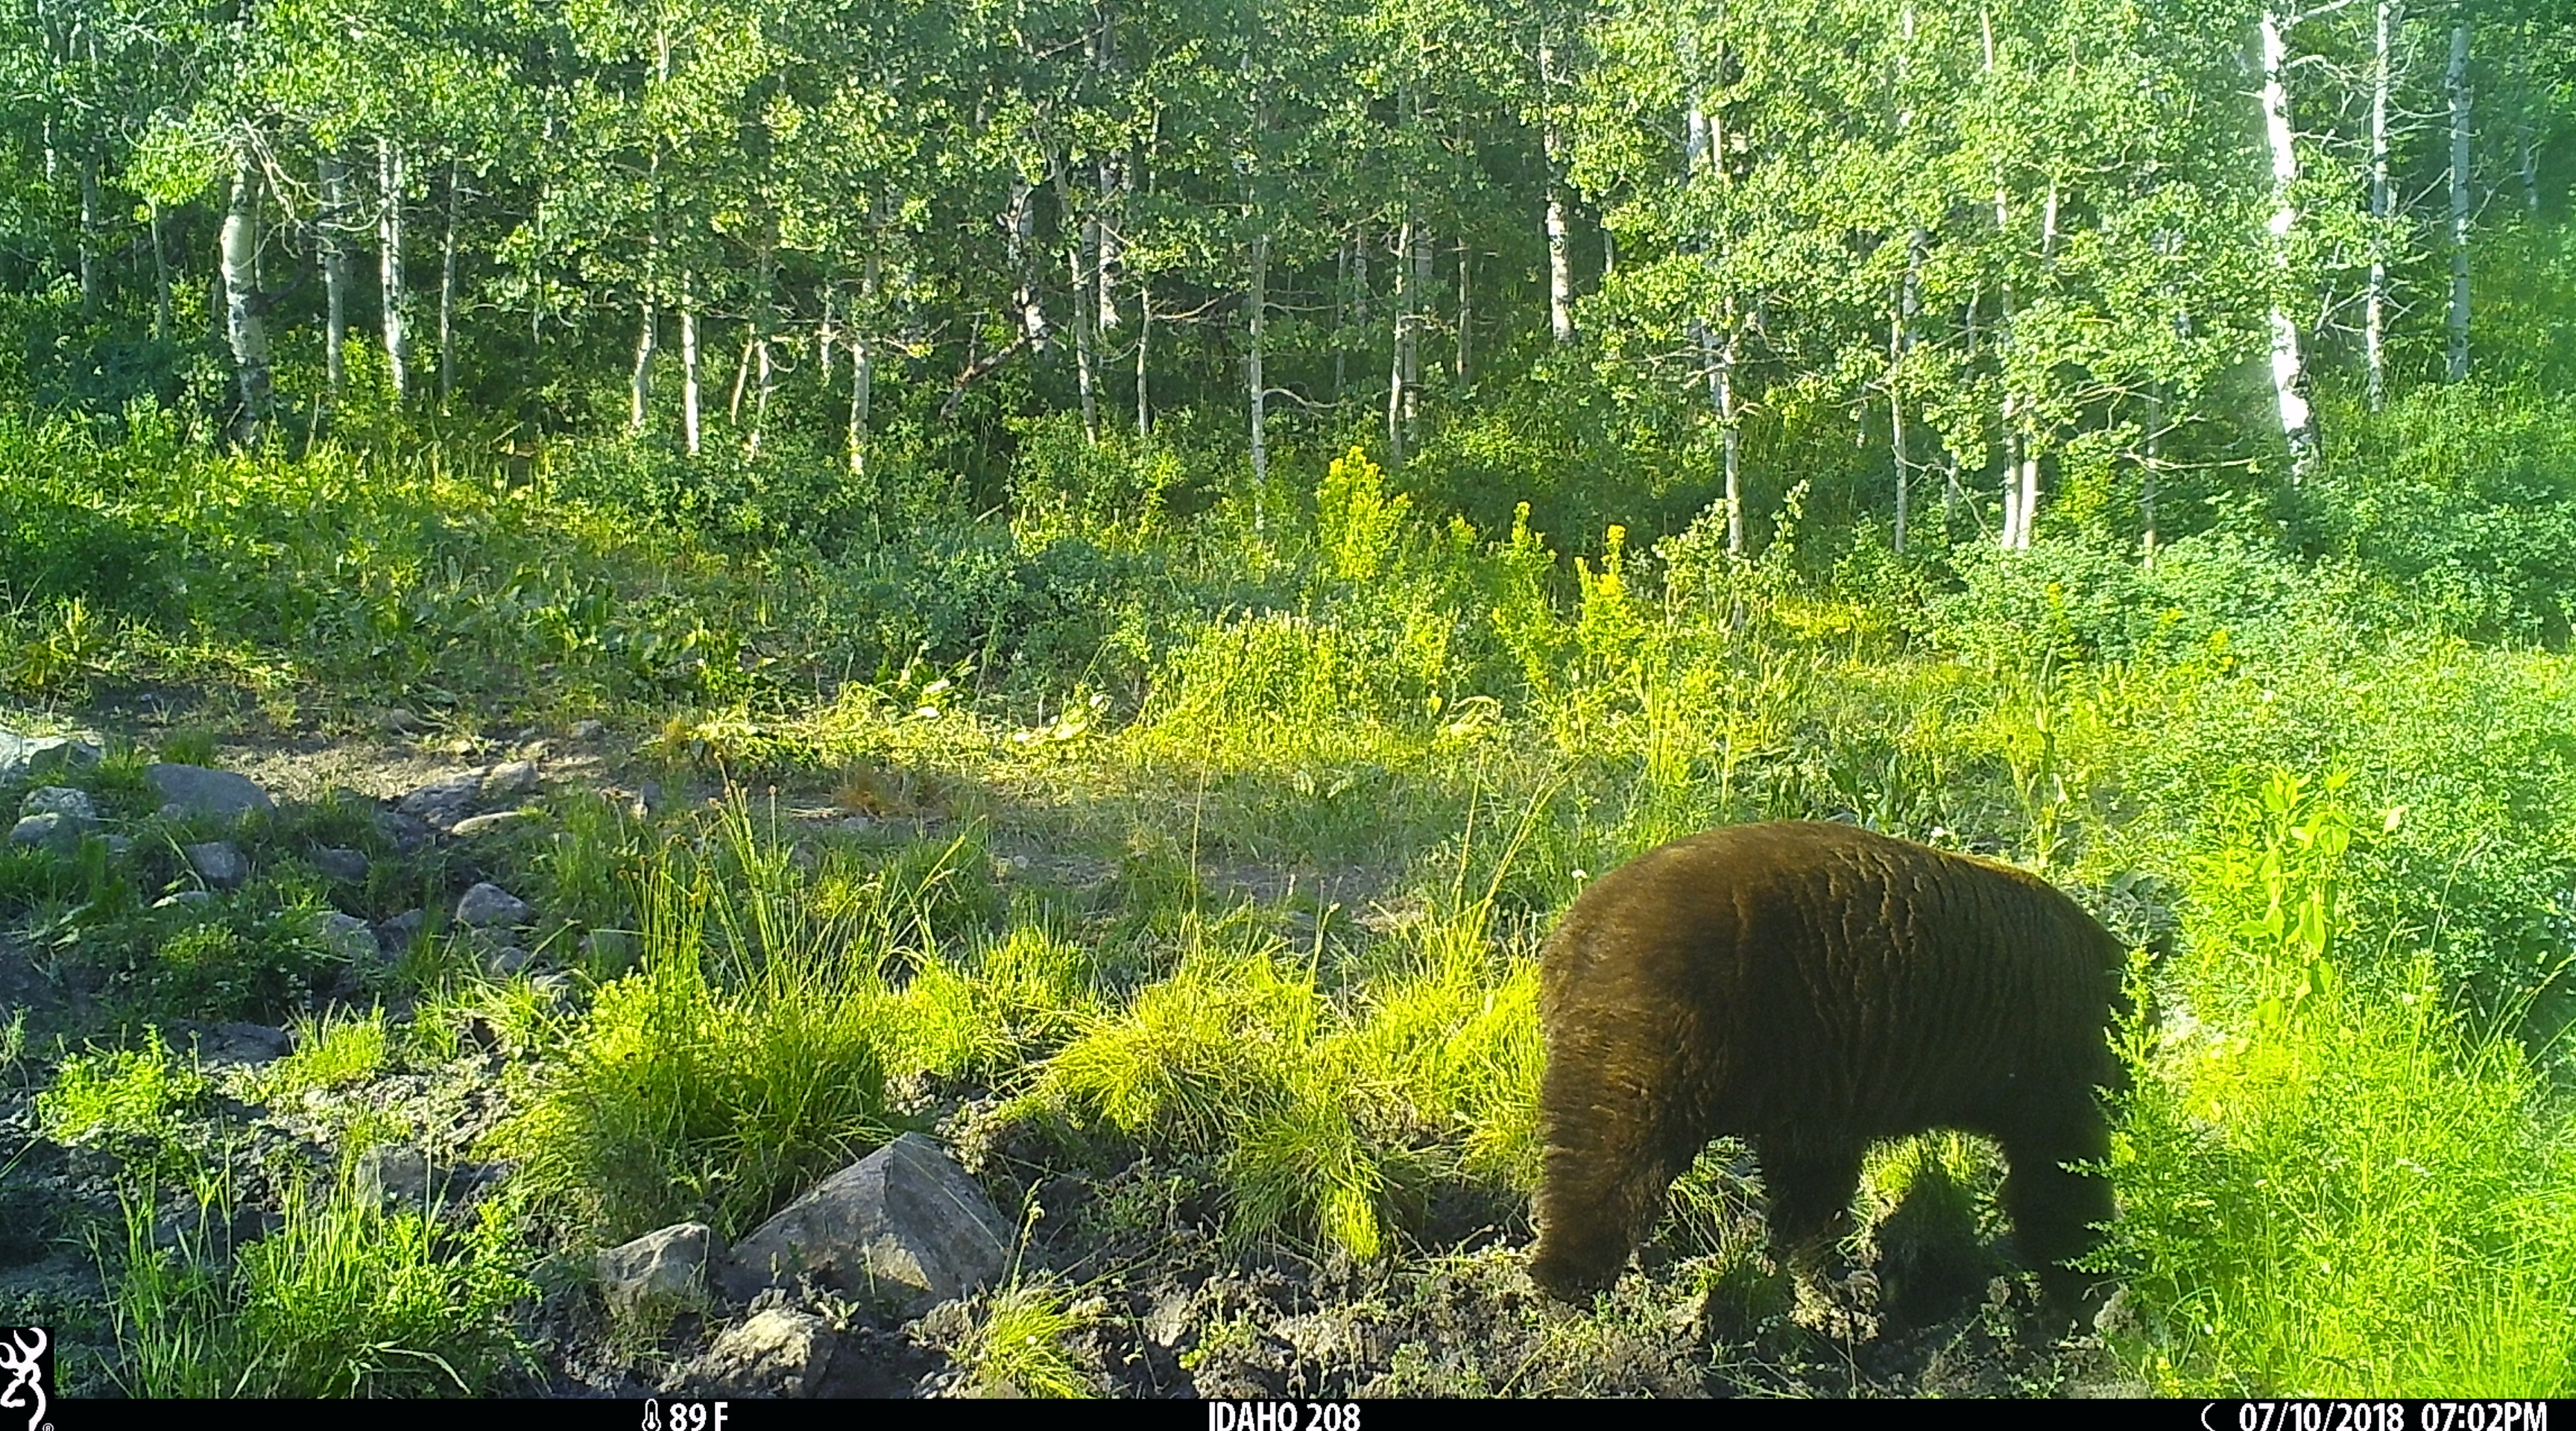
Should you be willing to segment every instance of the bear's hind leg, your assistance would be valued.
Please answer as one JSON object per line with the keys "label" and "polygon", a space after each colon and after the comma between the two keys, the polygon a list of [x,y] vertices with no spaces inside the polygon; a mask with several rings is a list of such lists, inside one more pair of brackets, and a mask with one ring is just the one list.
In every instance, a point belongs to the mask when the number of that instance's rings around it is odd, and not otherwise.
{"label": "bear's hind leg", "polygon": [[2102,1240],[2096,1226],[2111,1221],[2115,1212],[2113,1189],[2107,1177],[2067,1170],[2066,1163],[2104,1163],[2110,1152],[2109,1128],[2102,1112],[2088,1093],[2025,1112],[1999,1131],[2009,1169],[2001,1193],[2024,1258],[2036,1268],[2053,1316],[2060,1320],[2078,1319],[2094,1303],[2096,1276],[2064,1265],[2092,1250]]}
{"label": "bear's hind leg", "polygon": [[1773,1257],[1793,1278],[1796,1321],[1843,1340],[1863,1340],[1875,1333],[1875,1282],[1865,1271],[1837,1279],[1837,1245],[1850,1227],[1850,1205],[1856,1193],[1862,1166],[1863,1144],[1838,1140],[1816,1141],[1777,1136],[1756,1140],[1756,1154],[1770,1201],[1768,1217]]}

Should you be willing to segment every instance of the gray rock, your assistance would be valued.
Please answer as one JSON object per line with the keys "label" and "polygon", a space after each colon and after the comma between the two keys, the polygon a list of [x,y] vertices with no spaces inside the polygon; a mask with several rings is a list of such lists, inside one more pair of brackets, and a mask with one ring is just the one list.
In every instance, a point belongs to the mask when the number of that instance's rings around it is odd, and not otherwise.
{"label": "gray rock", "polygon": [[376,927],[375,934],[380,949],[387,960],[397,959],[410,950],[419,937],[426,923],[426,911],[419,909],[413,909],[388,919]]}
{"label": "gray rock", "polygon": [[538,786],[539,778],[536,766],[528,760],[513,760],[494,766],[481,782],[481,798],[487,803],[497,803],[515,799],[534,791]]}
{"label": "gray rock", "polygon": [[955,1298],[991,1283],[1004,1269],[1012,1238],[1012,1225],[937,1143],[917,1133],[908,1133],[826,1179],[746,1237],[719,1271],[720,1287],[740,1301],[804,1273],[848,1294],[886,1297],[914,1308]]}
{"label": "gray rock", "polygon": [[641,783],[635,795],[629,812],[632,817],[639,819],[648,818],[663,808],[664,802],[663,792],[657,782],[647,780]]}
{"label": "gray rock", "polygon": [[0,782],[9,782],[77,765],[94,765],[103,757],[103,750],[97,743],[87,738],[58,736],[31,737],[0,729]]}
{"label": "gray rock", "polygon": [[430,824],[415,817],[395,811],[380,811],[377,816],[376,822],[379,829],[401,854],[409,855],[417,852],[429,843],[433,832]]}
{"label": "gray rock", "polygon": [[129,837],[118,834],[106,834],[101,836],[110,856],[114,858],[122,858],[129,854],[133,845],[133,840]]}
{"label": "gray rock", "polygon": [[383,725],[389,732],[397,734],[410,734],[422,729],[423,724],[419,716],[410,709],[396,706],[383,711],[380,718]]}
{"label": "gray rock", "polygon": [[215,896],[204,889],[188,889],[169,894],[156,901],[152,907],[157,909],[180,907],[201,907],[213,904]]}
{"label": "gray rock", "polygon": [[690,1221],[660,1229],[616,1247],[603,1249],[596,1254],[595,1270],[606,1303],[614,1313],[630,1314],[648,1302],[689,1299],[703,1293],[705,1268],[716,1249],[716,1240],[709,1225]]}
{"label": "gray rock", "polygon": [[87,826],[73,818],[56,812],[25,816],[16,821],[10,833],[9,842],[14,845],[29,845],[67,855],[76,851]]}
{"label": "gray rock", "polygon": [[324,914],[316,923],[316,934],[324,946],[337,956],[353,963],[373,959],[378,955],[379,947],[374,931],[366,921],[337,911]]}
{"label": "gray rock", "polygon": [[458,922],[472,927],[515,926],[525,925],[534,914],[531,906],[492,883],[484,882],[472,886],[459,900],[455,913]]}
{"label": "gray rock", "polygon": [[88,825],[97,822],[97,811],[88,793],[76,788],[57,786],[42,786],[30,791],[21,803],[21,815],[60,814]]}
{"label": "gray rock", "polygon": [[495,977],[508,978],[526,968],[534,957],[528,950],[510,944],[491,952],[486,961],[486,967]]}
{"label": "gray rock", "polygon": [[249,866],[245,853],[229,841],[215,841],[184,846],[183,852],[192,868],[211,887],[224,890],[238,889],[249,880]]}
{"label": "gray rock", "polygon": [[423,1150],[407,1144],[378,1144],[360,1154],[352,1170],[357,1193],[367,1200],[419,1204],[428,1201],[437,1189],[436,1173]]}
{"label": "gray rock", "polygon": [[232,820],[253,811],[274,811],[276,802],[255,782],[234,772],[183,764],[157,763],[145,767],[145,778],[165,802],[161,812],[166,817],[205,815]]}
{"label": "gray rock", "polygon": [[286,1029],[246,1022],[230,1022],[217,1025],[196,1039],[197,1053],[202,1061],[262,1064],[283,1057],[292,1048],[292,1037]]}
{"label": "gray rock", "polygon": [[827,1372],[836,1344],[828,1322],[812,1314],[775,1308],[760,1311],[723,1333],[686,1374],[684,1385],[739,1396],[793,1397],[814,1394]]}
{"label": "gray rock", "polygon": [[413,818],[435,828],[444,829],[472,812],[481,799],[485,770],[478,768],[428,782],[406,793],[395,804],[396,813]]}
{"label": "gray rock", "polygon": [[1177,1347],[1189,1333],[1193,1296],[1189,1289],[1174,1287],[1163,1292],[1143,1320],[1142,1329],[1147,1339],[1156,1345],[1167,1349]]}
{"label": "gray rock", "polygon": [[598,929],[585,934],[580,945],[583,962],[596,973],[604,976],[622,972],[634,965],[640,953],[639,941],[633,932],[622,930]]}
{"label": "gray rock", "polygon": [[569,738],[577,742],[590,742],[600,739],[605,733],[604,723],[596,719],[584,719],[573,723],[569,730]]}
{"label": "gray rock", "polygon": [[324,847],[311,852],[309,860],[317,870],[335,881],[343,883],[359,883],[366,879],[371,867],[370,862],[362,852],[354,849],[338,847]]}
{"label": "gray rock", "polygon": [[470,816],[456,822],[449,831],[456,838],[468,839],[523,823],[536,818],[538,812],[522,810],[510,810]]}

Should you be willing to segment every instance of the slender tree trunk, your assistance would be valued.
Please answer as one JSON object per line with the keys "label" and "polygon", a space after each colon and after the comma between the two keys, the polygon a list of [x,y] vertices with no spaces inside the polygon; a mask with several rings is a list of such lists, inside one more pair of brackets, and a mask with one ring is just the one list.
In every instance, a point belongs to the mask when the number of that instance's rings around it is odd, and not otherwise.
{"label": "slender tree trunk", "polygon": [[873,346],[866,334],[874,320],[880,277],[880,259],[873,230],[863,268],[859,309],[851,322],[850,346],[853,374],[848,436],[851,471],[856,476],[866,475],[872,413]]}
{"label": "slender tree trunk", "polygon": [[[1099,439],[1098,400],[1098,358],[1090,309],[1097,301],[1096,253],[1101,227],[1095,211],[1069,226],[1067,259],[1076,355],[1077,392],[1087,442],[1096,445]],[[1060,211],[1069,219],[1076,211],[1064,161],[1056,160],[1050,166]]]}
{"label": "slender tree trunk", "polygon": [[1009,204],[1005,219],[1006,250],[1016,283],[1013,302],[1023,341],[1035,353],[1043,353],[1048,345],[1048,328],[1040,296],[1034,238],[1034,186],[1016,175],[1011,182]]}
{"label": "slender tree trunk", "polygon": [[1428,315],[1433,283],[1434,256],[1429,224],[1417,221],[1412,227],[1412,319],[1404,355],[1403,422],[1408,451],[1417,445],[1419,412],[1423,389],[1422,364],[1422,337]]}
{"label": "slender tree trunk", "polygon": [[2472,154],[2469,73],[2471,50],[2471,26],[2464,18],[2452,26],[2446,82],[2450,125],[2450,253],[2451,283],[2447,317],[2448,345],[2446,375],[2450,382],[2463,382],[2468,375],[2471,301],[2468,245],[2471,209],[2470,190]]}
{"label": "slender tree trunk", "polygon": [[447,179],[447,201],[441,253],[441,282],[438,323],[438,372],[440,408],[443,414],[448,410],[453,396],[455,336],[454,322],[457,288],[457,243],[461,217],[461,169],[457,160],[451,157]]}
{"label": "slender tree trunk", "polygon": [[[2269,224],[2275,268],[2286,265],[2288,239],[2298,219],[2293,196],[2298,170],[2287,88],[2287,56],[2283,17],[2267,7],[2258,19],[2263,81],[2261,96],[2267,146],[2270,155],[2275,205]],[[2305,477],[2315,461],[2316,438],[2313,416],[2306,394],[2306,380],[2298,330],[2287,310],[2276,301],[2270,312],[2270,365],[2280,426],[2290,457],[2290,477],[2294,485]]]}
{"label": "slender tree trunk", "polygon": [[630,384],[630,436],[642,436],[648,420],[651,370],[659,346],[655,308],[648,295],[639,301],[639,324]]}
{"label": "slender tree trunk", "polygon": [[1347,354],[1345,320],[1349,294],[1351,238],[1345,233],[1336,247],[1336,275],[1333,293],[1331,336],[1334,359],[1333,395],[1336,405],[1343,400],[1346,381],[1346,366]]}
{"label": "slender tree trunk", "polygon": [[1134,368],[1136,431],[1140,439],[1149,437],[1151,432],[1151,413],[1148,358],[1153,317],[1149,282],[1141,278],[1136,285],[1138,320],[1137,341]]}
{"label": "slender tree trunk", "polygon": [[2399,0],[2376,0],[2370,130],[2369,212],[2373,222],[2370,240],[2371,262],[2365,301],[2364,337],[2367,403],[2373,413],[2384,409],[2387,386],[2385,343],[2389,282],[2386,254],[2388,225],[2391,217],[2389,106],[2394,82],[2395,44],[2400,23]]}
{"label": "slender tree trunk", "polygon": [[403,276],[403,215],[404,161],[400,148],[389,138],[379,138],[379,179],[382,201],[379,225],[382,328],[392,398],[397,407],[405,401],[408,389],[409,345],[405,325],[406,297]]}
{"label": "slender tree trunk", "polygon": [[81,175],[80,212],[78,243],[78,275],[82,299],[82,313],[85,318],[95,316],[99,308],[101,293],[100,267],[96,251],[102,202],[95,158],[84,159]]}
{"label": "slender tree trunk", "polygon": [[1538,56],[1542,96],[1546,111],[1542,127],[1542,151],[1547,175],[1543,224],[1548,262],[1551,339],[1560,347],[1574,340],[1572,265],[1565,179],[1565,146],[1552,99],[1555,74],[1553,46],[1541,45]]}
{"label": "slender tree trunk", "polygon": [[269,346],[261,313],[255,271],[258,230],[255,208],[257,171],[246,155],[239,155],[230,185],[226,216],[221,232],[219,274],[227,334],[236,365],[243,410],[237,433],[242,444],[257,443],[273,410],[273,376]]}
{"label": "slender tree trunk", "polygon": [[351,283],[348,231],[348,203],[346,166],[337,151],[326,151],[319,158],[320,210],[317,226],[325,288],[326,310],[325,348],[326,370],[325,406],[336,410],[344,387],[347,326],[347,299]]}
{"label": "slender tree trunk", "polygon": [[1741,481],[1741,430],[1737,411],[1735,387],[1738,341],[1733,304],[1730,298],[1724,310],[1725,335],[1711,370],[1712,396],[1721,425],[1721,457],[1725,499],[1728,507],[1728,549],[1731,555],[1742,557],[1747,551],[1744,499]]}
{"label": "slender tree trunk", "polygon": [[2146,397],[2147,408],[2145,460],[2141,466],[2140,509],[2142,528],[2142,566],[2153,567],[2158,542],[2157,515],[2157,473],[2160,460],[2160,442],[2164,416],[2164,405],[2160,387],[2151,386]]}
{"label": "slender tree trunk", "polygon": [[1401,464],[1405,457],[1407,377],[1412,368],[1408,353],[1414,341],[1414,326],[1411,311],[1416,299],[1409,256],[1414,244],[1415,221],[1409,210],[1399,228],[1395,253],[1395,303],[1386,412],[1387,437],[1391,464]]}
{"label": "slender tree trunk", "polygon": [[1462,239],[1458,253],[1458,289],[1457,328],[1455,354],[1455,375],[1462,389],[1471,378],[1471,341],[1473,313],[1471,297],[1472,247]]}
{"label": "slender tree trunk", "polygon": [[173,329],[171,275],[160,207],[155,199],[149,202],[148,221],[156,278],[155,297],[156,301],[153,334],[156,341],[168,341]]}
{"label": "slender tree trunk", "polygon": [[[1737,346],[1734,302],[1730,296],[1721,306],[1721,318],[1715,325],[1704,319],[1694,320],[1692,327],[1712,410],[1720,428],[1721,472],[1728,515],[1728,550],[1731,556],[1743,557],[1746,546],[1734,375]],[[1721,182],[1724,177],[1721,128],[1694,76],[1685,117],[1684,173],[1691,182]],[[1706,253],[1713,247],[1704,235],[1688,239],[1694,250]],[[1695,69],[1695,55],[1685,63]],[[1722,53],[1717,68],[1724,70]]]}
{"label": "slender tree trunk", "polygon": [[1246,378],[1249,397],[1250,441],[1254,488],[1256,531],[1262,528],[1262,508],[1267,488],[1266,401],[1267,388],[1264,367],[1266,288],[1269,236],[1258,232],[1251,241],[1250,269],[1245,304],[1250,339],[1246,363]]}
{"label": "slender tree trunk", "polygon": [[701,442],[701,350],[697,307],[691,271],[684,269],[681,279],[681,327],[683,374],[683,426],[686,452],[693,457],[699,454]]}

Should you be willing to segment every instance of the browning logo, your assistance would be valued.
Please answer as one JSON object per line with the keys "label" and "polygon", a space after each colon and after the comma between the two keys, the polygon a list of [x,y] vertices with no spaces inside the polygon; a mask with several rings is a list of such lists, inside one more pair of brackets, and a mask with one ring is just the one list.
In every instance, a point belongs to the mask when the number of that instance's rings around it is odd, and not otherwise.
{"label": "browning logo", "polygon": [[0,1328],[0,1431],[18,1431],[17,1413],[25,1413],[24,1431],[53,1431],[47,1417],[49,1407],[48,1390],[53,1378],[54,1364],[51,1339],[43,1327]]}

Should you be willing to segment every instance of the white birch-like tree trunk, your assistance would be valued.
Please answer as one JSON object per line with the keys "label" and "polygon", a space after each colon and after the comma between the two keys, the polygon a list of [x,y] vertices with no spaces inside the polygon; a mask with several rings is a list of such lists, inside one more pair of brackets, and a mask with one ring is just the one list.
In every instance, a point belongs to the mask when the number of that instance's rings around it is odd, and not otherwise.
{"label": "white birch-like tree trunk", "polygon": [[1543,118],[1542,151],[1547,174],[1543,223],[1547,253],[1551,339],[1561,347],[1574,341],[1572,260],[1565,176],[1566,148],[1555,110],[1553,93],[1556,80],[1554,47],[1542,44],[1538,52]]}
{"label": "white birch-like tree trunk", "polygon": [[697,306],[692,271],[684,269],[681,279],[681,333],[683,372],[683,429],[686,452],[693,457],[699,454],[701,442],[701,350]]}
{"label": "white birch-like tree trunk", "polygon": [[100,302],[100,266],[96,250],[102,203],[96,158],[86,158],[82,164],[77,262],[83,316],[95,316]]}
{"label": "white birch-like tree trunk", "polygon": [[1412,310],[1417,298],[1409,256],[1414,244],[1415,221],[1409,208],[1397,232],[1394,259],[1395,296],[1386,414],[1387,439],[1391,463],[1402,464],[1406,454],[1407,379],[1413,368],[1410,350],[1416,338]]}
{"label": "white birch-like tree trunk", "polygon": [[219,270],[226,334],[235,361],[242,402],[242,416],[237,435],[245,445],[259,441],[273,408],[273,372],[269,344],[260,310],[255,268],[258,228],[255,208],[258,171],[246,153],[237,156],[220,237]]}
{"label": "white birch-like tree trunk", "polygon": [[852,365],[852,395],[848,423],[849,465],[854,476],[866,476],[872,414],[873,346],[867,335],[869,325],[874,322],[880,278],[880,261],[876,236],[872,230],[862,272],[859,309],[851,316],[849,343]]}
{"label": "white birch-like tree trunk", "polygon": [[2389,286],[2386,228],[2392,216],[2390,107],[2395,76],[2395,46],[2401,21],[2399,0],[2378,0],[2375,5],[2372,89],[2369,136],[2369,213],[2373,223],[2370,242],[2371,260],[2365,297],[2364,346],[2367,404],[2373,413],[2384,409],[2387,387],[2385,342]]}
{"label": "white birch-like tree trunk", "polygon": [[171,335],[173,323],[170,267],[162,223],[162,213],[157,200],[148,200],[147,219],[155,272],[155,310],[153,336],[156,341],[167,341]]}
{"label": "white birch-like tree trunk", "polygon": [[2446,79],[2450,135],[2449,173],[2451,282],[2447,318],[2447,381],[2464,382],[2468,374],[2471,308],[2469,244],[2471,209],[2472,145],[2470,85],[2471,25],[2463,18],[2452,26]]}
{"label": "white birch-like tree trunk", "polygon": [[1264,363],[1267,264],[1270,238],[1266,233],[1257,233],[1252,237],[1245,306],[1249,335],[1246,370],[1249,411],[1250,443],[1254,486],[1256,529],[1260,531],[1267,478],[1266,409],[1267,386]]}
{"label": "white birch-like tree trunk", "polygon": [[457,160],[452,157],[448,166],[445,222],[442,236],[441,277],[438,323],[438,366],[439,400],[442,413],[447,411],[453,397],[455,338],[454,318],[457,294],[457,245],[462,205],[461,169]]}
{"label": "white birch-like tree trunk", "polygon": [[[2287,54],[2284,16],[2267,7],[2257,18],[2263,83],[2260,94],[2275,206],[2268,225],[2276,274],[2287,267],[2289,238],[2297,224],[2294,190],[2299,174],[2287,84]],[[2316,442],[2313,414],[2306,396],[2306,380],[2299,333],[2292,318],[2277,296],[2269,311],[2270,366],[2279,423],[2290,457],[2292,482],[2300,481],[2314,464]]]}
{"label": "white birch-like tree trunk", "polygon": [[338,152],[324,152],[318,162],[321,207],[316,227],[325,287],[326,318],[325,337],[326,380],[325,406],[336,409],[344,387],[347,326],[347,299],[351,280],[348,235],[348,201],[346,167]]}
{"label": "white birch-like tree trunk", "polygon": [[388,380],[392,399],[398,407],[407,396],[410,353],[405,323],[406,296],[403,273],[403,216],[404,160],[401,150],[390,138],[379,138],[379,181],[382,200],[379,222],[380,284],[383,342],[388,364]]}
{"label": "white birch-like tree trunk", "polygon": [[1472,378],[1471,341],[1473,322],[1472,289],[1472,246],[1462,239],[1458,252],[1457,279],[1457,317],[1454,359],[1454,375],[1462,388]]}
{"label": "white birch-like tree trunk", "polygon": [[1136,432],[1140,439],[1149,437],[1151,432],[1151,418],[1149,368],[1148,364],[1153,317],[1149,282],[1140,278],[1136,286],[1138,320],[1134,372]]}

